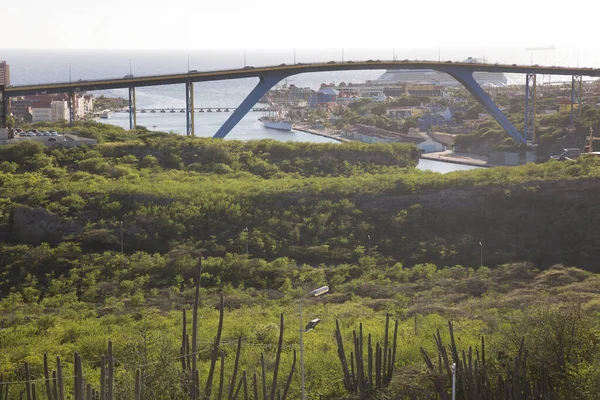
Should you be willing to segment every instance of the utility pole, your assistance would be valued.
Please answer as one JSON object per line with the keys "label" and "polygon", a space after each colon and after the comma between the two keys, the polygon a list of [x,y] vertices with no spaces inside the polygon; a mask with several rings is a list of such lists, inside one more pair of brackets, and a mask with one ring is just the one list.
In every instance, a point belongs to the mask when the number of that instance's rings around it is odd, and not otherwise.
{"label": "utility pole", "polygon": [[483,246],[481,241],[479,242],[480,248],[480,267],[482,267],[483,253]]}
{"label": "utility pole", "polygon": [[120,221],[120,230],[121,248],[121,253],[123,256],[124,251],[123,238],[123,221]]}

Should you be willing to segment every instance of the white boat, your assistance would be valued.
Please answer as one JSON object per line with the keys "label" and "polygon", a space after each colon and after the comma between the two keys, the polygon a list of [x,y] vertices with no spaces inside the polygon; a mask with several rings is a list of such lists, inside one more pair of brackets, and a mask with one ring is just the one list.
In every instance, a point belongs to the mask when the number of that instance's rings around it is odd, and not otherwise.
{"label": "white boat", "polygon": [[291,121],[283,120],[278,120],[268,117],[263,117],[259,119],[267,129],[268,128],[286,131],[291,131],[292,129],[292,123]]}
{"label": "white boat", "polygon": [[269,115],[259,118],[259,122],[260,120],[266,128],[274,129],[278,130],[287,131],[291,131],[292,129],[293,123],[290,119],[286,117],[286,110],[283,108],[277,108],[270,111]]}
{"label": "white boat", "polygon": [[[424,84],[433,84],[445,86],[463,86],[450,75],[431,69],[395,69],[388,70],[375,81],[380,84],[392,84],[401,82],[405,83]],[[472,73],[474,78],[481,86],[504,86],[508,83],[506,77],[503,73],[477,72]],[[470,57],[461,63],[480,63],[483,61]]]}

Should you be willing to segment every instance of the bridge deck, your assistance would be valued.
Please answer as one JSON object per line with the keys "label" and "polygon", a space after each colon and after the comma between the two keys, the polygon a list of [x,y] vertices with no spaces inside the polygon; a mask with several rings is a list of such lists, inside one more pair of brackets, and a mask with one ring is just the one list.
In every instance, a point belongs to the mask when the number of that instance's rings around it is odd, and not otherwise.
{"label": "bridge deck", "polygon": [[134,87],[154,86],[192,82],[201,82],[231,79],[253,78],[280,75],[284,77],[302,73],[335,71],[387,69],[432,69],[442,71],[446,68],[461,69],[468,71],[476,71],[506,73],[531,73],[549,75],[577,75],[593,77],[600,77],[600,69],[545,66],[531,66],[499,64],[486,64],[416,61],[370,61],[350,62],[339,62],[298,64],[258,67],[249,67],[238,69],[193,72],[187,73],[106,79],[71,82],[28,85],[18,85],[6,87],[5,94],[10,97],[25,95],[52,93],[60,93],[72,91],[87,91]]}

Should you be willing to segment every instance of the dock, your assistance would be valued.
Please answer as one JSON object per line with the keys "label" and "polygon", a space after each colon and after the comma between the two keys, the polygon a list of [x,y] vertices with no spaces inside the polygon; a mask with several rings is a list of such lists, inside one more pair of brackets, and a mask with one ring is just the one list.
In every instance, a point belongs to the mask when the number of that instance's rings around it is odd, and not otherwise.
{"label": "dock", "polygon": [[323,130],[313,128],[300,124],[296,124],[293,126],[293,130],[305,132],[311,134],[328,138],[335,140],[339,142],[350,142],[350,140],[341,137],[340,135],[331,133]]}
{"label": "dock", "polygon": [[488,157],[476,154],[455,152],[451,150],[446,151],[429,153],[423,153],[419,158],[435,161],[439,161],[458,164],[475,166],[482,167],[491,167],[496,166],[488,161]]}

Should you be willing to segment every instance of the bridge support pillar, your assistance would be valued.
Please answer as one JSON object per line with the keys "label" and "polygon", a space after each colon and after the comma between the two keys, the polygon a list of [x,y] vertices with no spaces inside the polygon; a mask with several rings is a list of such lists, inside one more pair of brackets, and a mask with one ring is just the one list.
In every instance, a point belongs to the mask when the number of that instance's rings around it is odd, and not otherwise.
{"label": "bridge support pillar", "polygon": [[495,119],[508,134],[518,143],[526,144],[527,142],[525,138],[521,134],[502,112],[490,97],[476,81],[473,77],[473,72],[457,68],[446,67],[438,69],[442,72],[449,74],[462,84],[473,96]]}
{"label": "bridge support pillar", "polygon": [[134,130],[137,125],[136,118],[136,106],[135,91],[135,87],[130,87],[129,90],[129,112],[130,130]]}
{"label": "bridge support pillar", "polygon": [[260,77],[260,81],[257,85],[235,110],[226,121],[213,136],[215,138],[224,138],[237,124],[268,91],[279,82],[289,76],[289,74],[278,74],[276,75],[271,75]]}
{"label": "bridge support pillar", "polygon": [[572,78],[571,94],[570,115],[570,123],[569,128],[575,128],[581,121],[581,105],[582,83],[582,75],[573,75]]}
{"label": "bridge support pillar", "polygon": [[0,86],[0,128],[6,128],[7,126],[7,120],[9,113],[9,109],[8,102],[9,104],[9,99],[6,95],[4,90],[4,86]]}
{"label": "bridge support pillar", "polygon": [[194,82],[186,82],[186,132],[188,136],[195,136],[194,111]]}
{"label": "bridge support pillar", "polygon": [[525,97],[524,131],[525,139],[533,144],[536,142],[535,129],[536,98],[536,75],[532,73],[526,74]]}
{"label": "bridge support pillar", "polygon": [[72,91],[68,93],[68,98],[67,103],[69,111],[69,126],[73,126],[74,122],[76,118],[75,111],[76,101],[75,92]]}

